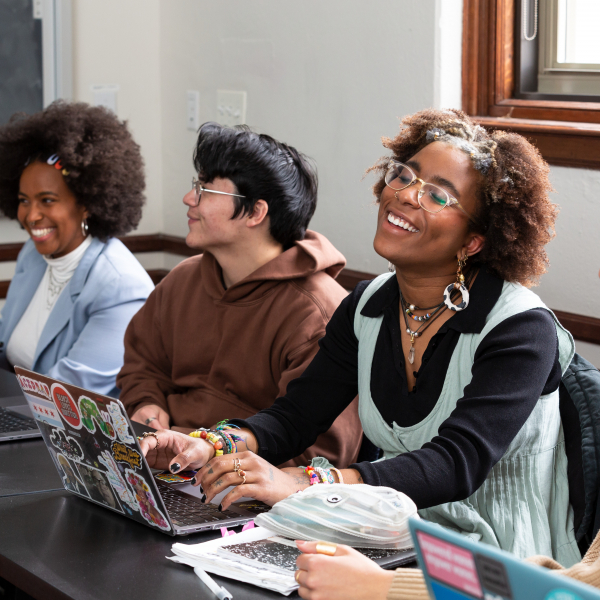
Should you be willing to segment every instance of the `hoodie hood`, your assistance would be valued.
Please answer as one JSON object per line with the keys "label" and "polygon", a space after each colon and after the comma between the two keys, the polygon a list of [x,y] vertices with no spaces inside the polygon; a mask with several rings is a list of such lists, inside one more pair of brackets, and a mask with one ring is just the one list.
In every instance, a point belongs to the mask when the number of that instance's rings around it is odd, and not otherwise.
{"label": "hoodie hood", "polygon": [[344,257],[323,235],[307,229],[305,238],[237,283],[226,290],[223,285],[221,268],[214,257],[209,252],[203,253],[201,265],[202,277],[206,290],[213,299],[228,303],[233,302],[253,302],[267,295],[282,281],[302,279],[322,272],[335,279],[347,262]]}

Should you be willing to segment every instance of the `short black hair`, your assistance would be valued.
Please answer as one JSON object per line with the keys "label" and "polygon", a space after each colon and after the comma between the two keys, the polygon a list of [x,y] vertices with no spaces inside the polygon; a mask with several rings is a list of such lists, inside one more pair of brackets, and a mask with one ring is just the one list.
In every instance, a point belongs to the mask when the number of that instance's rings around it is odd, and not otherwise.
{"label": "short black hair", "polygon": [[193,160],[198,175],[204,183],[210,183],[216,178],[225,178],[231,180],[243,198],[234,198],[235,209],[232,218],[251,213],[257,201],[261,199],[267,202],[271,236],[286,249],[305,236],[306,230],[316,208],[318,180],[315,165],[309,158],[292,147],[267,135],[254,133],[248,126],[226,127],[213,122],[206,122],[200,128]]}
{"label": "short black hair", "polygon": [[51,104],[44,110],[32,115],[16,113],[6,125],[0,127],[0,210],[11,219],[17,218],[19,181],[25,165],[34,160],[44,161],[56,153],[68,174],[63,178],[75,196],[78,203],[86,208],[89,215],[87,219],[90,234],[103,240],[118,235],[123,235],[136,228],[141,218],[145,185],[144,166],[139,146],[133,139],[125,121],[121,122],[112,112],[102,107],[92,107],[84,103],[70,103],[60,100]]}

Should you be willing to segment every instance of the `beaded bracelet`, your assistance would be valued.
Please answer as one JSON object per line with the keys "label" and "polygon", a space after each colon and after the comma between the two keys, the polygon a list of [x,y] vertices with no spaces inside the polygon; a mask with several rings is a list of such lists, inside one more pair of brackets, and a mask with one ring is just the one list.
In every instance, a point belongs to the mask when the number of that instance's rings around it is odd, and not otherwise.
{"label": "beaded bracelet", "polygon": [[190,433],[189,436],[195,438],[200,438],[205,440],[212,444],[215,450],[215,456],[221,456],[224,454],[223,449],[224,444],[220,436],[219,436],[214,432],[210,430],[203,428],[199,428],[199,429]]}
{"label": "beaded bracelet", "polygon": [[343,484],[344,482],[342,474],[340,470],[334,467],[331,467],[330,471],[332,471],[337,474],[338,478],[338,483]]}
{"label": "beaded bracelet", "polygon": [[[309,477],[309,484],[312,486],[320,483],[329,484],[334,484],[335,481],[331,473],[331,469],[326,469],[318,467],[306,466],[308,467],[300,467]],[[340,475],[338,471],[338,477],[341,477],[341,473]]]}

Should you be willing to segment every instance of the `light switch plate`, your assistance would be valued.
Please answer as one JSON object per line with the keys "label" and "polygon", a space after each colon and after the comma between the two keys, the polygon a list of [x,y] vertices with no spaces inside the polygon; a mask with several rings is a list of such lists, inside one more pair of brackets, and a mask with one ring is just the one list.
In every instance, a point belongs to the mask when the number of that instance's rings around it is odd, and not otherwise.
{"label": "light switch plate", "polygon": [[199,126],[199,116],[200,96],[199,91],[195,91],[187,90],[187,102],[186,125],[187,129],[194,132],[198,130]]}

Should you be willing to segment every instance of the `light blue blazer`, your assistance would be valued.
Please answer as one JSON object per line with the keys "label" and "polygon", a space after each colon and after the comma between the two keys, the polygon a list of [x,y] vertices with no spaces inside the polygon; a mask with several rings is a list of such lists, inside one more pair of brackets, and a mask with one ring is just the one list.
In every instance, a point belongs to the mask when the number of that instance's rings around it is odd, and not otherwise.
{"label": "light blue blazer", "polygon": [[[139,310],[154,287],[149,276],[130,251],[116,237],[104,242],[94,238],[82,258],[70,281],[60,295],[46,323],[36,348],[32,370],[102,394],[118,397],[116,377],[123,364],[124,350],[123,340],[126,328],[134,314]],[[15,272],[0,319],[0,368],[10,369],[6,354],[7,345],[12,333],[32,299],[48,265],[29,239],[19,254]]]}

